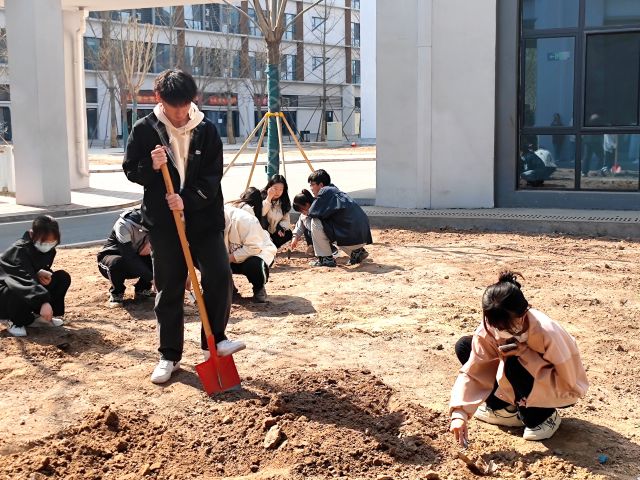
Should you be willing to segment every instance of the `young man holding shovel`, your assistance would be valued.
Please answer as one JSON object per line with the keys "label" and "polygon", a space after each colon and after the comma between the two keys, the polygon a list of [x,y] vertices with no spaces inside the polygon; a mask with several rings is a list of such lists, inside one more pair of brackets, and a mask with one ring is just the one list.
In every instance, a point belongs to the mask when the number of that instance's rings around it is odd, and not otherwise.
{"label": "young man holding shovel", "polygon": [[[187,237],[193,259],[201,274],[204,299],[219,356],[227,356],[245,348],[243,342],[227,340],[224,332],[229,318],[231,302],[231,272],[223,234],[225,225],[221,184],[223,165],[223,147],[215,126],[207,120],[192,101],[197,95],[197,87],[191,75],[178,70],[168,70],[161,73],[154,82],[154,90],[158,103],[152,113],[140,120],[134,125],[128,140],[123,168],[128,179],[145,187],[142,208],[144,223],[149,230],[153,254],[154,281],[157,292],[155,306],[158,328],[161,359],[150,377],[153,383],[163,383],[169,380],[173,372],[179,369],[183,351],[184,335],[184,288],[187,275],[187,269],[172,212],[179,211],[184,215]],[[160,170],[166,163],[176,194],[168,195]],[[206,359],[209,355],[205,338],[203,333],[201,343]]]}

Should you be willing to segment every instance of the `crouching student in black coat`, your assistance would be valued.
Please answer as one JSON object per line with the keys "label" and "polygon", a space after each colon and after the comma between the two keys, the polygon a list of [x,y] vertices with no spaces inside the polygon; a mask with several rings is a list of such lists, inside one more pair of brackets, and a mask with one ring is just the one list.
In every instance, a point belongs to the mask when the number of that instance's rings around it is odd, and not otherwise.
{"label": "crouching student in black coat", "polygon": [[139,279],[134,287],[136,299],[154,298],[155,294],[152,288],[153,273],[151,255],[151,248],[148,230],[143,224],[142,214],[140,208],[133,208],[122,213],[116,222],[106,243],[97,256],[100,273],[111,282],[109,301],[109,306],[122,306],[124,301],[125,285],[125,279]]}
{"label": "crouching student in black coat", "polygon": [[332,255],[331,243],[335,242],[339,248],[350,256],[348,266],[360,263],[369,256],[364,246],[372,243],[372,239],[368,217],[359,205],[347,194],[339,190],[331,181],[329,174],[321,168],[312,173],[308,178],[309,185],[315,199],[308,211],[308,215],[311,219],[311,235],[314,249],[317,260],[311,265],[316,266],[336,267],[336,262]]}
{"label": "crouching student in black coat", "polygon": [[70,276],[65,270],[53,271],[52,266],[56,253],[55,247],[60,243],[60,234],[58,222],[50,216],[39,216],[33,221],[31,229],[0,256],[0,318],[10,321],[8,331],[11,335],[22,337],[27,335],[25,326],[50,326],[59,327],[65,322],[59,317],[64,315],[65,311],[64,299],[71,282]]}

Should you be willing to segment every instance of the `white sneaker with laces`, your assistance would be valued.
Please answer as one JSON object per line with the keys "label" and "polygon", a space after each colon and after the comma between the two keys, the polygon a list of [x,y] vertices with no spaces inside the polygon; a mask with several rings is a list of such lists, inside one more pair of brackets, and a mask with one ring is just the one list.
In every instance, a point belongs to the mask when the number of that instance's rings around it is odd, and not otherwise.
{"label": "white sneaker with laces", "polygon": [[64,325],[64,320],[59,318],[52,318],[51,322],[48,321],[44,319],[40,316],[37,316],[32,324],[32,326],[41,327],[59,327],[63,325]]}
{"label": "white sneaker with laces", "polygon": [[558,429],[561,423],[561,418],[556,410],[552,415],[539,425],[532,428],[526,427],[524,431],[523,437],[525,440],[538,441],[548,439],[552,437]]}
{"label": "white sneaker with laces", "polygon": [[151,375],[151,379],[152,383],[159,384],[165,383],[170,379],[173,372],[177,371],[180,367],[180,361],[174,362],[175,361],[161,359]]}
{"label": "white sneaker with laces", "polygon": [[26,328],[23,326],[18,326],[12,323],[10,323],[7,329],[8,333],[13,336],[16,337],[26,337],[27,335]]}
{"label": "white sneaker with laces", "polygon": [[517,409],[514,407],[509,407],[503,409],[495,410],[490,408],[484,403],[479,406],[474,416],[477,419],[486,423],[502,426],[513,427],[521,427],[524,425],[517,414]]}
{"label": "white sneaker with laces", "polygon": [[216,343],[217,353],[219,357],[231,355],[246,348],[246,346],[243,342],[239,341],[224,340],[220,342]]}

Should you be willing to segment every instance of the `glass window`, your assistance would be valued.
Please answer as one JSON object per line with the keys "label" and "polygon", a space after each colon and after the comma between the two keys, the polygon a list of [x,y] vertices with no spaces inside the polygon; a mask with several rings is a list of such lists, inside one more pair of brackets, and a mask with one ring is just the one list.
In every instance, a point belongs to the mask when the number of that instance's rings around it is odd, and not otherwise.
{"label": "glass window", "polygon": [[85,93],[86,103],[98,103],[98,92],[97,88],[85,88]]}
{"label": "glass window", "polygon": [[0,101],[10,101],[10,85],[8,84],[0,84]]}
{"label": "glass window", "polygon": [[639,114],[638,110],[639,104],[640,40],[640,33],[622,33],[614,34],[589,35],[587,39],[585,113],[584,126],[638,126]]}
{"label": "glass window", "polygon": [[0,32],[0,64],[7,64],[8,62],[8,54],[6,36],[6,29],[1,27]]}
{"label": "glass window", "polygon": [[355,47],[360,47],[360,23],[351,22],[351,45]]}
{"label": "glass window", "polygon": [[284,38],[287,40],[294,40],[296,35],[295,24],[294,19],[296,15],[295,14],[285,13],[285,26],[287,26],[287,29],[284,34]]}
{"label": "glass window", "polygon": [[202,5],[184,5],[184,15],[185,25],[187,29],[202,30],[203,26],[204,11]]}
{"label": "glass window", "polygon": [[575,135],[522,135],[520,141],[520,157],[518,173],[519,189],[575,189]]}
{"label": "glass window", "polygon": [[361,83],[360,72],[361,67],[360,64],[360,60],[352,60],[351,64],[352,72],[352,84],[359,84]]}
{"label": "glass window", "polygon": [[153,9],[151,8],[145,8],[141,9],[137,9],[136,13],[141,23],[149,24],[153,23]]}
{"label": "glass window", "polygon": [[354,9],[360,9],[360,0],[352,0],[351,4],[351,8]]}
{"label": "glass window", "polygon": [[12,139],[11,116],[10,107],[0,107],[0,139],[7,141],[11,141]]}
{"label": "glass window", "polygon": [[322,57],[315,56],[313,57],[312,58],[312,70],[315,70],[323,65],[324,61]]}
{"label": "glass window", "polygon": [[586,25],[590,27],[611,26],[618,26],[636,24],[640,24],[640,2],[637,0],[586,0]]}
{"label": "glass window", "polygon": [[87,128],[87,134],[89,140],[96,139],[98,138],[98,108],[86,108]]}
{"label": "glass window", "polygon": [[324,24],[325,20],[323,17],[312,16],[312,30],[315,30],[319,28]]}
{"label": "glass window", "polygon": [[159,7],[155,9],[154,22],[156,25],[168,26],[172,25],[172,7]]}
{"label": "glass window", "polygon": [[579,8],[579,0],[523,0],[522,13],[524,30],[538,30],[562,28],[575,28],[578,26]]}
{"label": "glass window", "polygon": [[638,191],[639,183],[640,134],[600,134],[596,135],[582,135],[581,169],[582,167],[581,189],[632,191]]}
{"label": "glass window", "polygon": [[296,65],[297,55],[286,54],[282,55],[281,62],[281,80],[296,80]]}
{"label": "glass window", "polygon": [[99,67],[100,63],[100,39],[92,37],[84,37],[84,66],[86,70],[95,70]]}
{"label": "glass window", "polygon": [[556,122],[559,116],[562,126],[573,126],[574,79],[574,38],[562,38],[529,39],[525,41],[524,90],[523,121],[525,127],[542,126],[549,126]]}
{"label": "glass window", "polygon": [[171,45],[158,43],[156,47],[156,51],[155,68],[154,72],[159,73],[167,69],[171,68],[170,61]]}

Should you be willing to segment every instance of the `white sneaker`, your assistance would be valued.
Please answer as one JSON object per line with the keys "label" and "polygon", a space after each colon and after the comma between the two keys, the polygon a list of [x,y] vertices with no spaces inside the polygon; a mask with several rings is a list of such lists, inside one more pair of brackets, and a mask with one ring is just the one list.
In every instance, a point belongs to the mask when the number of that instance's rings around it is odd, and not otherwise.
{"label": "white sneaker", "polygon": [[7,329],[8,333],[13,336],[16,337],[26,337],[27,335],[26,328],[23,326],[19,326],[15,325],[12,323],[10,323]]}
{"label": "white sneaker", "polygon": [[[484,402],[477,410],[474,416],[477,419],[483,422],[495,425],[511,427],[521,427],[525,424],[517,417],[517,409],[514,407],[508,407],[503,409],[495,410],[489,408]],[[513,412],[508,408],[514,408]]]}
{"label": "white sneaker", "polygon": [[539,425],[532,428],[526,427],[524,431],[523,437],[525,440],[538,441],[548,439],[552,437],[558,429],[561,423],[561,418],[556,410],[552,415]]}
{"label": "white sneaker", "polygon": [[168,360],[161,359],[151,375],[151,379],[152,383],[159,384],[165,383],[170,379],[173,372],[177,371],[180,367],[180,362],[178,361],[176,362]]}
{"label": "white sneaker", "polygon": [[216,344],[217,352],[218,356],[221,357],[231,355],[246,348],[246,345],[240,341],[236,341],[224,340]]}
{"label": "white sneaker", "polygon": [[31,325],[33,326],[40,327],[59,327],[63,325],[64,325],[64,320],[59,318],[52,318],[51,322],[48,321],[44,319],[40,316],[38,316]]}

